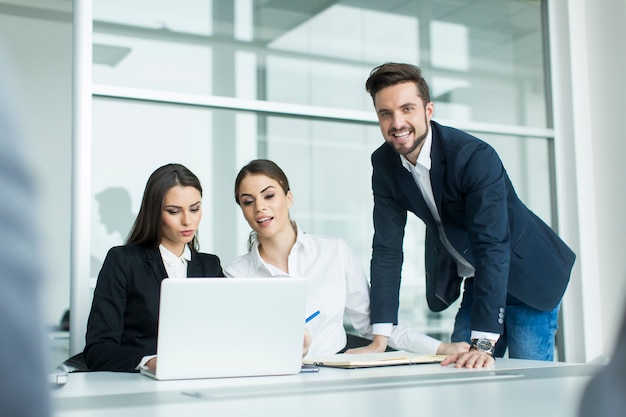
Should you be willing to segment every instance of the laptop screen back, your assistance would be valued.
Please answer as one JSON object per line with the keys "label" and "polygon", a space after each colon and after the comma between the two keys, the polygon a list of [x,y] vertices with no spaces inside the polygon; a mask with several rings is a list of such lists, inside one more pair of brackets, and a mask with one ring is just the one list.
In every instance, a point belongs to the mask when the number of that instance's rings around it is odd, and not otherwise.
{"label": "laptop screen back", "polygon": [[186,279],[166,279],[162,281],[159,320],[156,379],[178,379],[293,374],[300,372],[301,367],[307,292],[307,280],[300,278],[190,278]]}

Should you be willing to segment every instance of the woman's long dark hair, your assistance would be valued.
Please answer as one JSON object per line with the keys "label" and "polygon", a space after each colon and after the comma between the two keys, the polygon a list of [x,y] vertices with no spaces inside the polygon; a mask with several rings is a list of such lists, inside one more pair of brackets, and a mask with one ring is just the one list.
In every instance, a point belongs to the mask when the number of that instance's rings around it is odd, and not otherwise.
{"label": "woman's long dark hair", "polygon": [[[147,182],[144,192],[140,209],[126,242],[128,244],[137,244],[157,249],[162,239],[161,220],[164,199],[167,192],[174,186],[181,186],[185,187],[190,186],[198,190],[202,197],[202,188],[199,179],[188,169],[184,165],[171,163],[163,166],[154,171],[150,176]],[[196,234],[189,244],[190,249],[197,252],[199,249],[199,242]]]}

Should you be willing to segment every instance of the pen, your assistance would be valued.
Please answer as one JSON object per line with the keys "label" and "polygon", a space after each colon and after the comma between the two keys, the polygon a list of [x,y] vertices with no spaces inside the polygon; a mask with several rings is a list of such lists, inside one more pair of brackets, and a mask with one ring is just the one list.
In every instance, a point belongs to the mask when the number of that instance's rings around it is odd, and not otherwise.
{"label": "pen", "polygon": [[312,320],[314,318],[321,313],[320,312],[319,310],[315,312],[308,317],[306,318],[305,323],[305,324]]}

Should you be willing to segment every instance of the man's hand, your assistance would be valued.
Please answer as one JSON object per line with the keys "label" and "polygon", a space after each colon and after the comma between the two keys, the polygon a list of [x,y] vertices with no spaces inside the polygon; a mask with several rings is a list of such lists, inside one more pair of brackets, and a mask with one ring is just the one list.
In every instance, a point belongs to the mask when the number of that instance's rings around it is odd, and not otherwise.
{"label": "man's hand", "polygon": [[359,354],[368,353],[383,352],[387,349],[388,337],[380,335],[374,335],[373,341],[369,345],[357,348],[347,350],[345,353],[352,354]]}
{"label": "man's hand", "polygon": [[469,350],[469,351],[452,355],[441,362],[442,367],[454,363],[456,368],[481,368],[483,367],[488,368],[493,366],[495,362],[494,358],[487,353],[476,350]]}
{"label": "man's hand", "polygon": [[465,352],[468,352],[470,348],[470,344],[463,342],[456,342],[454,343],[441,343],[438,348],[436,352],[437,355],[452,355]]}

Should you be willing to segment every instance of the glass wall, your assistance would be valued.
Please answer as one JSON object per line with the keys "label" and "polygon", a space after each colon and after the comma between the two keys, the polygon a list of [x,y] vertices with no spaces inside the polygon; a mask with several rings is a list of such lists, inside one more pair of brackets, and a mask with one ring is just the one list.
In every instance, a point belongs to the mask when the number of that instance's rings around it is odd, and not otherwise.
{"label": "glass wall", "polygon": [[[370,154],[382,143],[370,98],[363,87],[370,70],[385,61],[410,62],[421,66],[429,83],[435,107],[434,119],[469,131],[492,144],[500,154],[522,199],[547,222],[552,224],[552,162],[550,122],[547,117],[541,2],[531,1],[400,0],[391,2],[363,0],[289,2],[273,0],[208,0],[116,2],[93,0],[93,49],[92,218],[91,231],[92,279],[108,247],[121,243],[128,230],[128,219],[137,212],[144,184],[151,171],[165,162],[182,162],[199,175],[204,187],[204,217],[200,235],[202,250],[218,254],[225,265],[244,251],[249,230],[233,200],[233,182],[239,167],[257,156],[275,160],[288,174],[294,195],[293,217],[306,232],[345,238],[368,272],[372,233],[371,214],[372,210]],[[410,218],[407,231],[400,321],[445,338],[451,329],[454,307],[441,314],[428,313],[424,296],[423,225],[419,219]],[[117,198],[113,215],[105,210],[107,195]]]}

